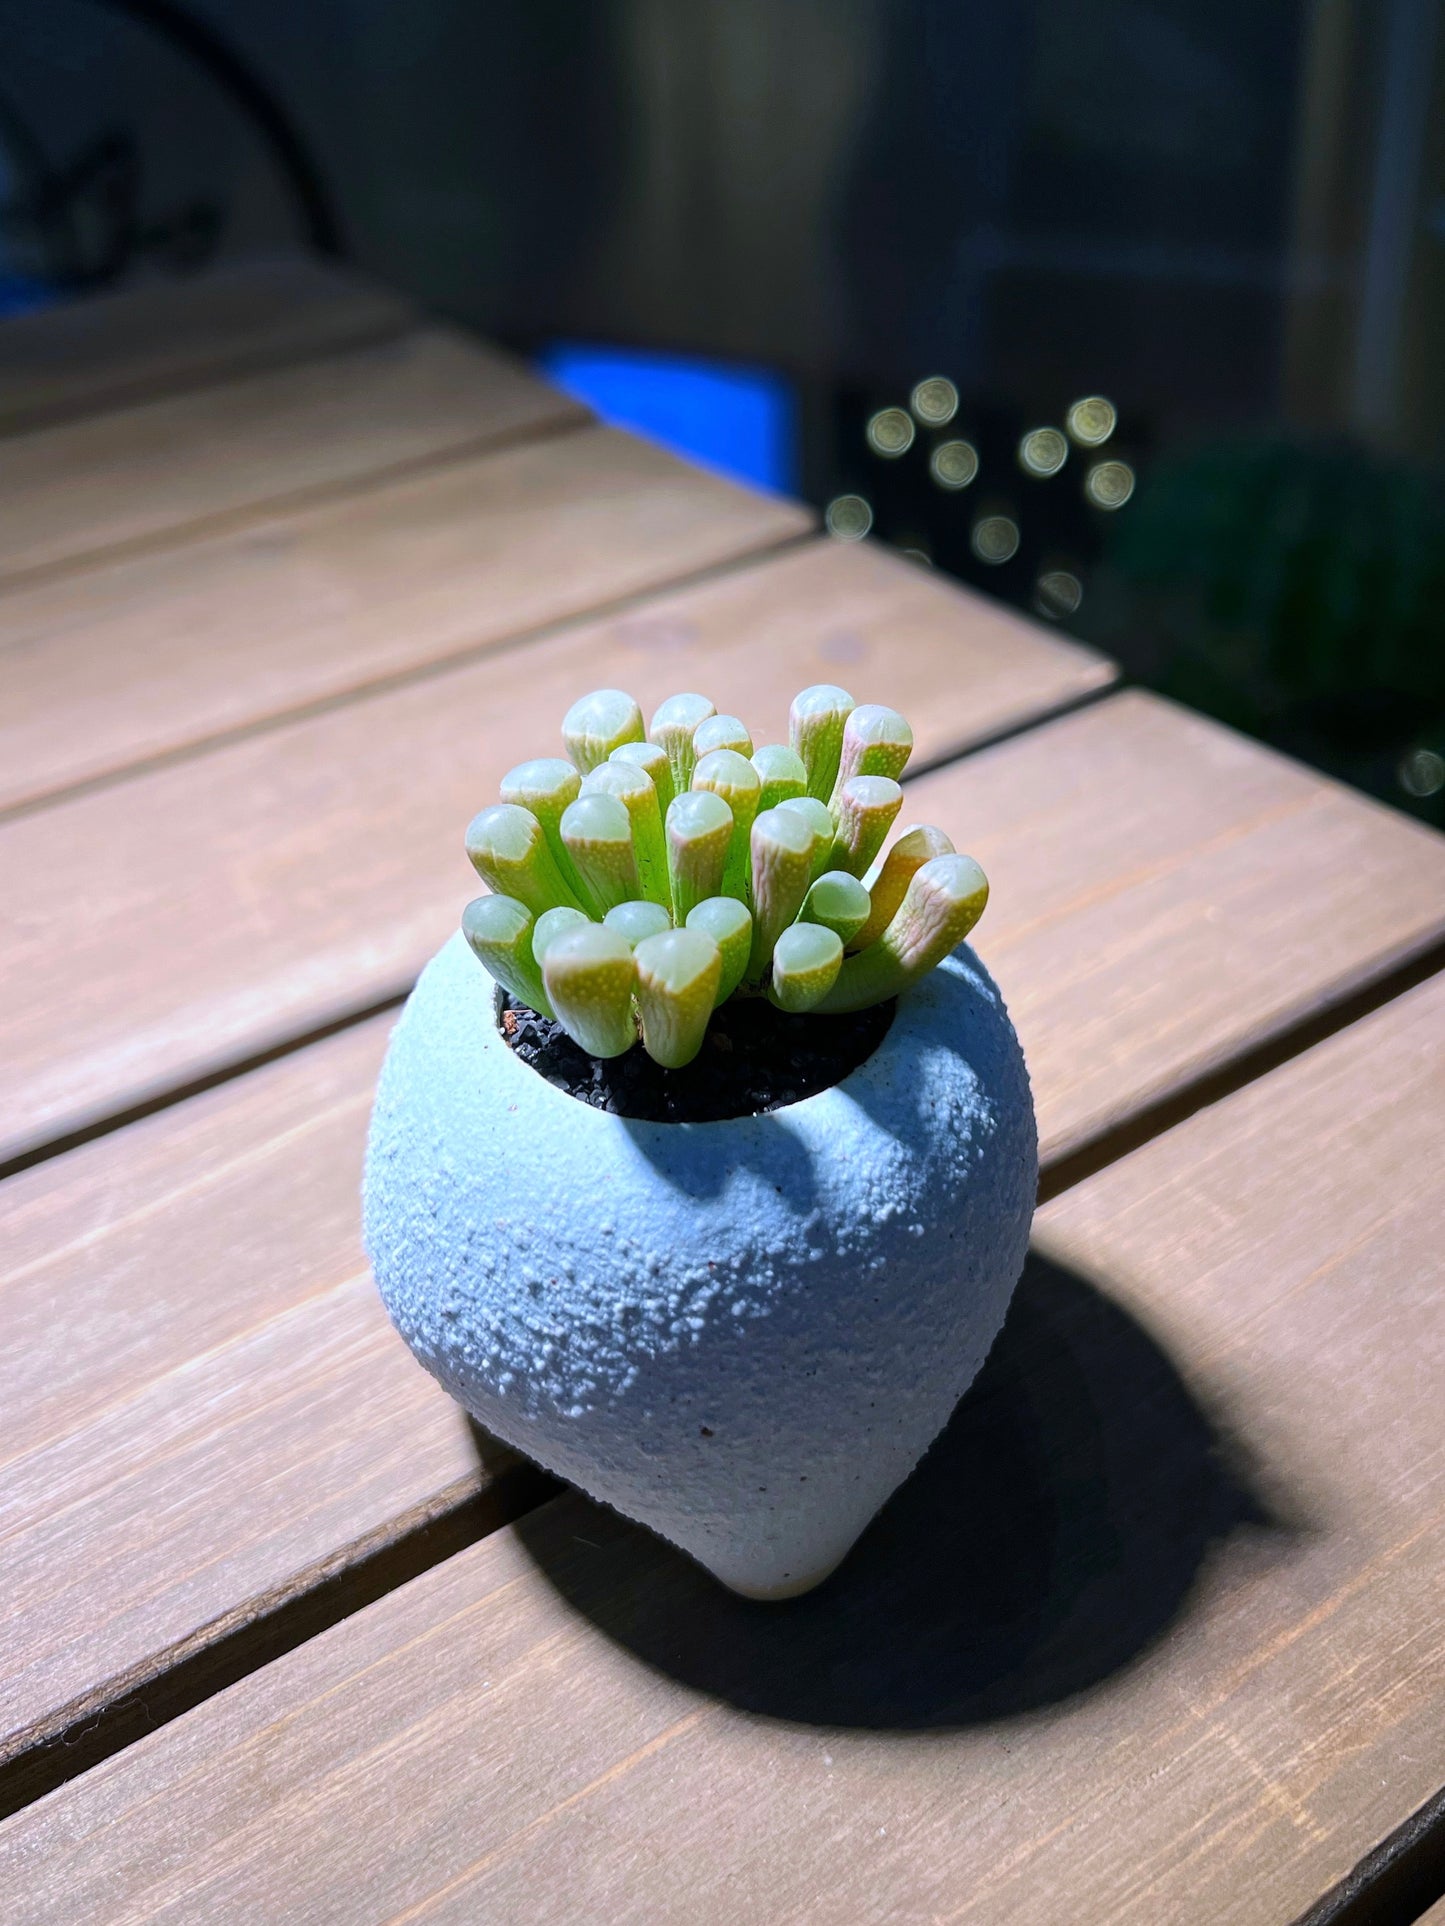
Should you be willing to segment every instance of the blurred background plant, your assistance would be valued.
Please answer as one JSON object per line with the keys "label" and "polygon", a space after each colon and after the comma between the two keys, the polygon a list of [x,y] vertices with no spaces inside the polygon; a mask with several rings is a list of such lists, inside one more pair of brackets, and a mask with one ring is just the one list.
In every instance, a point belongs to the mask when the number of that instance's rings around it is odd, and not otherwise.
{"label": "blurred background plant", "polygon": [[749,480],[805,494],[841,541],[870,535],[1117,654],[1128,671],[1437,823],[1445,822],[1439,478],[1445,423],[1445,40],[1439,0],[695,0],[426,0],[407,9],[367,0],[0,0],[0,305],[36,305],[82,289],[189,271],[219,256],[298,242],[333,252],[533,355],[602,411]]}

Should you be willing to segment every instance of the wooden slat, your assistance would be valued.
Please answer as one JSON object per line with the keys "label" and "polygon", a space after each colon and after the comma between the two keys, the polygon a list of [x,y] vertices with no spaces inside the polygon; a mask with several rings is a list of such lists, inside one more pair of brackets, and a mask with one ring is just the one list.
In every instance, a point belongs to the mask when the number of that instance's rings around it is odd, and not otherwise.
{"label": "wooden slat", "polygon": [[321,1922],[725,1918],[785,1922],[1104,1920],[1115,1926],[1276,1926],[1316,1901],[1437,1788],[1442,1707],[1445,1460],[1437,1409],[1445,1336],[1437,1267],[1445,1236],[1437,1153],[1445,1116],[1445,982],[1438,978],[1060,1197],[1040,1214],[1034,1258],[993,1359],[932,1459],[828,1589],[786,1608],[741,1605],[657,1541],[573,1497],[554,1502],[318,1637],[0,1827],[0,1866],[17,1922],[298,1917]]}
{"label": "wooden slat", "polygon": [[58,305],[6,320],[0,327],[0,433],[8,433],[318,353],[330,352],[401,331],[413,314],[406,299],[355,276],[299,255],[241,262],[198,276]]}
{"label": "wooden slat", "polygon": [[0,597],[0,804],[14,804],[514,635],[782,541],[808,527],[806,511],[724,482],[628,435],[599,428],[457,464],[355,497],[261,519],[240,530],[14,590]]}
{"label": "wooden slat", "polygon": [[1418,1926],[1445,1926],[1445,1898],[1443,1898],[1421,1917]]}
{"label": "wooden slat", "polygon": [[[310,719],[0,828],[0,899],[20,908],[0,969],[0,1144],[13,1155],[400,992],[450,931],[473,884],[459,845],[464,825],[514,759],[549,748],[543,718],[559,717],[570,693],[590,683],[626,679],[645,701],[694,679],[677,659],[640,658],[625,679],[612,656],[564,636]],[[1445,840],[1167,704],[1130,693],[1042,727],[917,783],[906,810],[939,819],[986,863],[996,891],[978,942],[1015,1006],[1035,1072],[1046,1155],[1062,1154],[1135,1109],[1409,957],[1445,933]],[[765,732],[781,731],[788,691],[804,680],[799,653],[758,658],[746,711]],[[860,696],[891,694],[891,672],[857,684]]]}
{"label": "wooden slat", "polygon": [[[282,503],[287,498],[346,485],[546,428],[584,422],[586,410],[506,356],[453,330],[429,327],[387,341],[65,424],[12,440],[0,462],[0,584],[63,563],[90,560],[129,543],[175,537],[193,526]],[[0,602],[0,637],[11,633]]]}
{"label": "wooden slat", "polygon": [[470,1496],[490,1480],[460,1412],[413,1362],[388,1328],[359,1247],[358,1202],[365,1123],[390,1021],[382,1018],[0,1186],[0,1317],[8,1334],[0,1495],[0,1761],[78,1722],[177,1661]]}
{"label": "wooden slat", "polygon": [[1064,1156],[1239,1055],[1317,1013],[1445,936],[1445,838],[1197,716],[1148,695],[1130,693],[1006,747],[926,777],[911,790],[904,812],[939,822],[983,864],[994,898],[974,941],[1000,983],[1026,1047],[1039,1102],[1042,1153],[1049,1160]]}

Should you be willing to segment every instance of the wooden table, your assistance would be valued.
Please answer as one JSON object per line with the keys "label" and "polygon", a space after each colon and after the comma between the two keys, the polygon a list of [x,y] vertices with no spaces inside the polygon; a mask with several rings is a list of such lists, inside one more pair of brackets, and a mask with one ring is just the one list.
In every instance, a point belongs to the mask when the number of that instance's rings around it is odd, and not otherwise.
{"label": "wooden table", "polygon": [[[0,1888],[6,1921],[508,1921],[1409,1922],[1445,1891],[1445,1334],[1440,1146],[1445,1106],[1445,842],[1389,811],[1149,694],[1117,688],[1110,663],[878,548],[829,543],[809,515],[602,426],[507,358],[344,276],[290,261],[12,323],[0,335],[0,1061],[0,1310],[7,1339],[0,1415]],[[825,678],[904,708],[919,731],[911,809],[957,827],[995,885],[977,946],[1005,989],[1032,1064],[1046,1165],[1032,1258],[997,1350],[938,1447],[827,1588],[784,1609],[741,1604],[673,1552],[480,1438],[389,1332],[358,1248],[357,1185],[370,1093],[396,1005],[470,893],[459,828],[581,688],[616,681],[644,702],[699,685],[776,738],[795,688]]]}

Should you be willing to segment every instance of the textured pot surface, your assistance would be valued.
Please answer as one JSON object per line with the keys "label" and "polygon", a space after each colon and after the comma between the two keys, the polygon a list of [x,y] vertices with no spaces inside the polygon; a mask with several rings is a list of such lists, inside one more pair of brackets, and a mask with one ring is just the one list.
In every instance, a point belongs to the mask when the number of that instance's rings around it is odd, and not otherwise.
{"label": "textured pot surface", "polygon": [[676,1542],[736,1590],[755,1597],[788,1597],[825,1577],[943,1427],[1000,1329],[1025,1253],[1037,1177],[1035,1125],[1023,1058],[996,986],[966,944],[904,998],[876,1054],[835,1088],[764,1116],[690,1125],[627,1120],[590,1108],[553,1086],[511,1053],[497,1027],[495,987],[458,934],[426,969],[393,1035],[374,1110],[365,1188],[366,1244],[388,1312],[417,1357],[487,1429],[576,1485]]}

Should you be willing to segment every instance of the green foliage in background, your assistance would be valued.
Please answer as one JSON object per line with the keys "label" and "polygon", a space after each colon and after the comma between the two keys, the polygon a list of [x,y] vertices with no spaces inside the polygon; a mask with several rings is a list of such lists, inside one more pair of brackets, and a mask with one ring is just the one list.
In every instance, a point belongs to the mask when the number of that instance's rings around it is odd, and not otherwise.
{"label": "green foliage in background", "polygon": [[1113,523],[1100,599],[1105,615],[1090,633],[1150,685],[1440,823],[1445,823],[1445,488],[1437,477],[1369,457],[1354,448],[1248,442],[1217,445],[1156,464],[1127,514]]}

